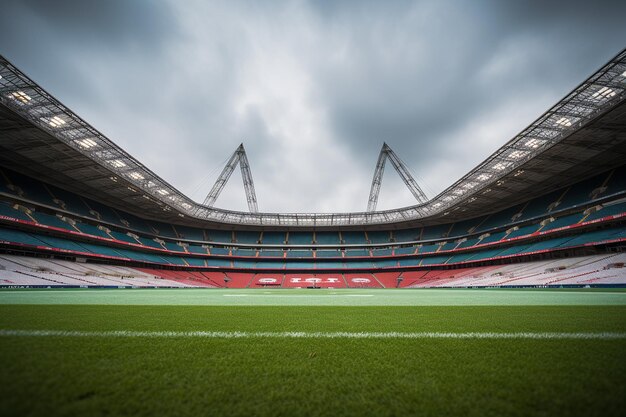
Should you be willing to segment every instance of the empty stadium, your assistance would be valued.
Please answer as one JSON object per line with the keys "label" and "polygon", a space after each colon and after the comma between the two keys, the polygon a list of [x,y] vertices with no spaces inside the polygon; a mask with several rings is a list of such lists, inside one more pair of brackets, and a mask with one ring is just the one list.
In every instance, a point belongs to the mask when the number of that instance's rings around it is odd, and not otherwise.
{"label": "empty stadium", "polygon": [[[252,168],[241,145],[203,204],[188,198],[83,119],[5,58],[0,58],[0,277],[2,384],[10,395],[0,403],[2,414],[105,415],[384,415],[577,415],[624,415],[624,378],[626,255],[626,51],[621,51],[481,163],[435,197],[427,199],[395,152],[383,143],[366,212],[325,214],[258,212],[251,175],[245,184],[250,212],[233,211],[213,206],[221,188],[239,162],[245,179]],[[413,206],[381,211],[375,209],[386,160],[396,168],[418,201]]]}

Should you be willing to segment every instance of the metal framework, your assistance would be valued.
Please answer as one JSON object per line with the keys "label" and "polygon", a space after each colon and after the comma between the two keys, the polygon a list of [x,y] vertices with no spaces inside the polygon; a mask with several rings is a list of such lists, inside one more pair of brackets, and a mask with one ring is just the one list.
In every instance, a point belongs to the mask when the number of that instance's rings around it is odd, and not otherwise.
{"label": "metal framework", "polygon": [[408,167],[404,163],[386,143],[383,143],[378,159],[374,175],[372,182],[368,201],[367,212],[372,212],[376,210],[379,195],[382,183],[386,160],[389,159],[396,171],[419,204],[423,204],[427,202],[428,198],[419,186],[409,171]]}
{"label": "metal framework", "polygon": [[141,194],[148,200],[160,206],[164,210],[197,219],[233,225],[300,227],[374,225],[392,224],[443,215],[479,198],[488,191],[496,188],[503,177],[514,174],[522,165],[551,148],[598,116],[619,105],[626,97],[626,50],[624,50],[479,165],[438,195],[424,203],[394,210],[344,213],[250,213],[213,208],[193,201],[158,176],[66,107],[0,55],[0,103],[48,134],[85,156],[108,171],[110,180]]}
{"label": "metal framework", "polygon": [[257,200],[253,181],[250,167],[244,147],[242,142],[230,158],[211,190],[204,200],[203,205],[207,207],[212,207],[225,186],[236,167],[239,163],[248,206],[250,213],[257,213],[258,209]]}

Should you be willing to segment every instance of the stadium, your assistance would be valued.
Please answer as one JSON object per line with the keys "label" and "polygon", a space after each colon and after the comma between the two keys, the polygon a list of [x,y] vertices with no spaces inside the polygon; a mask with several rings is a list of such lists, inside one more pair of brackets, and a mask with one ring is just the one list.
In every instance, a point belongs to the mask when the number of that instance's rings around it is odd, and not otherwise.
{"label": "stadium", "polygon": [[[251,172],[243,144],[234,153],[202,205],[190,200],[77,116],[6,60],[2,58],[2,229],[4,286],[63,287],[362,288],[577,286],[625,285],[626,281],[623,252],[626,179],[623,94],[626,77],[626,53],[620,53],[492,155],[436,197],[428,200],[397,154],[385,143],[379,155],[366,212],[326,214],[259,213]],[[385,165],[388,158],[420,204],[390,211],[375,211]],[[236,166],[240,165],[250,212],[235,212],[212,207]]]}
{"label": "stadium", "polygon": [[[623,358],[626,339],[626,244],[626,51],[621,51],[491,155],[435,197],[428,199],[407,167],[390,146],[383,143],[375,170],[366,211],[345,213],[268,213],[258,211],[252,173],[243,144],[235,150],[203,204],[192,200],[114,143],[5,58],[0,58],[0,286],[3,398],[0,405],[2,415],[461,415],[624,415],[626,383]],[[390,162],[417,201],[414,206],[376,211],[385,163]],[[215,208],[217,198],[237,166],[241,169],[249,212]]]}

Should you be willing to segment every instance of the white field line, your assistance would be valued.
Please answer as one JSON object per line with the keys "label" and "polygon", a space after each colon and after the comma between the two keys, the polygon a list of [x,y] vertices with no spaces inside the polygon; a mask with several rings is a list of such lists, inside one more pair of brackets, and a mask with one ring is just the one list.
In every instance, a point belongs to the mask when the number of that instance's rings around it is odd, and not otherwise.
{"label": "white field line", "polygon": [[112,331],[39,330],[20,330],[0,329],[0,337],[72,337],[76,338],[87,337],[148,338],[219,338],[226,339],[249,338],[268,338],[337,339],[538,339],[542,340],[549,339],[622,340],[626,339],[626,332],[607,332],[591,333],[583,332],[569,333],[547,332],[519,332],[507,333],[485,332],[466,332],[462,333],[448,332],[253,332],[231,331]]}

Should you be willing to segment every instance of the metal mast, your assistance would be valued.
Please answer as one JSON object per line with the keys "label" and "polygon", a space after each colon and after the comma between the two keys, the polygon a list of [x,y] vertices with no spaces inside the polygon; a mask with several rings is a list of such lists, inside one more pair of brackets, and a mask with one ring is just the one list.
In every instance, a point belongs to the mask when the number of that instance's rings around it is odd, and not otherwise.
{"label": "metal mast", "polygon": [[374,176],[372,181],[370,193],[368,201],[367,212],[372,212],[376,210],[377,203],[380,190],[382,184],[382,180],[384,172],[387,156],[385,149],[387,146],[385,142],[379,154],[376,166]]}
{"label": "metal mast", "polygon": [[369,197],[368,202],[367,212],[372,212],[376,210],[379,195],[383,177],[386,160],[389,159],[394,168],[409,190],[419,203],[424,203],[428,201],[427,197],[409,172],[408,168],[404,163],[386,143],[383,143],[376,166]]}
{"label": "metal mast", "polygon": [[243,144],[242,142],[235,151],[229,160],[204,201],[203,206],[212,207],[225,186],[236,167],[239,163],[249,211],[252,213],[258,212],[258,208],[255,190],[250,167]]}

